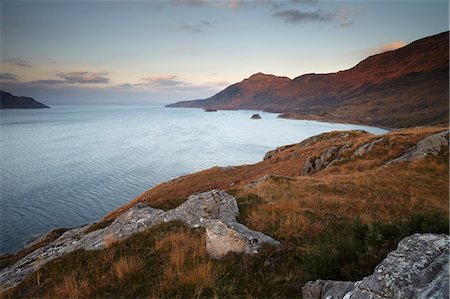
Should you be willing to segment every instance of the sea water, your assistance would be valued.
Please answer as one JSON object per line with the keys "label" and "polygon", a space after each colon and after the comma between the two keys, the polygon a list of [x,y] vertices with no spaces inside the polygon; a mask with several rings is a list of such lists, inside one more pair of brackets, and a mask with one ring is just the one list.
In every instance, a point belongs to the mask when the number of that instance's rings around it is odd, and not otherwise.
{"label": "sea water", "polygon": [[200,109],[166,108],[159,106],[55,106],[49,109],[0,110],[1,145],[0,218],[0,245],[1,253],[13,252],[19,249],[32,237],[57,227],[72,227],[94,222],[112,210],[128,202],[136,196],[157,184],[179,176],[212,167],[255,163],[261,160],[266,152],[278,146],[295,143],[314,135],[328,131],[361,129],[376,134],[385,133],[383,129],[362,126],[282,119],[275,114],[260,112],[261,120],[250,120],[251,115],[256,111],[232,111],[204,112]]}

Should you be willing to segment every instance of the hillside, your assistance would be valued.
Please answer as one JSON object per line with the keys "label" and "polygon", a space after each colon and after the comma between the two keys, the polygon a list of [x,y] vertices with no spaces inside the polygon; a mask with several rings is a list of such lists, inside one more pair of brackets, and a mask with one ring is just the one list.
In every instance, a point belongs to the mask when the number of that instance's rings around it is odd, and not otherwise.
{"label": "hillside", "polygon": [[1,91],[0,92],[0,109],[22,109],[45,108],[51,108],[29,97],[21,97],[15,96],[7,92]]}
{"label": "hillside", "polygon": [[[301,289],[308,280],[323,279],[356,281],[370,274],[400,240],[415,233],[448,233],[449,127],[435,126],[396,130],[383,135],[374,135],[361,131],[330,132],[309,138],[299,143],[280,147],[266,154],[263,161],[252,165],[216,167],[163,183],[145,192],[126,205],[112,212],[98,223],[74,229],[54,231],[36,240],[18,254],[1,257],[0,284],[4,287],[19,284],[3,293],[1,298],[34,297],[177,297],[257,297],[292,298],[301,296]],[[229,253],[219,259],[211,258],[211,246],[218,243],[243,253]],[[214,230],[218,220],[232,222],[228,229]],[[252,238],[240,239],[247,229],[253,230]],[[236,218],[228,212],[236,209],[240,215]],[[429,238],[416,236],[411,239]]]}
{"label": "hillside", "polygon": [[368,57],[353,68],[335,73],[323,74],[306,74],[292,79],[259,73],[230,86],[213,96],[203,100],[185,101],[167,105],[169,107],[191,107],[215,109],[252,109],[283,113],[283,117],[354,123],[391,127],[403,127],[447,123],[449,103],[449,31],[418,40],[402,48]]}

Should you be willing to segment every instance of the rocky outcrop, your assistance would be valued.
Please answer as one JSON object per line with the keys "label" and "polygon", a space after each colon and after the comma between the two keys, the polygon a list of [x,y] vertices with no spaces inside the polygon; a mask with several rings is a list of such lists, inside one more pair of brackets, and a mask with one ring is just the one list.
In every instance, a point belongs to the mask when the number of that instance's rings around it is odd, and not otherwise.
{"label": "rocky outcrop", "polygon": [[448,235],[425,234],[416,234],[405,238],[399,243],[397,249],[389,254],[375,269],[373,274],[357,282],[328,281],[318,280],[314,282],[308,282],[302,289],[303,298],[343,298],[347,299],[358,298],[371,298],[375,299],[394,298],[449,298],[449,251],[450,239]]}
{"label": "rocky outcrop", "polygon": [[375,145],[379,144],[379,143],[388,141],[388,139],[384,138],[379,138],[367,143],[366,143],[357,148],[354,152],[352,156],[352,158],[360,157],[365,155],[371,151]]}
{"label": "rocky outcrop", "polygon": [[316,299],[322,298],[333,299],[342,298],[349,292],[355,288],[355,282],[345,281],[321,280],[315,280],[317,281],[308,282],[302,289],[302,297],[305,299]]}
{"label": "rocky outcrop", "polygon": [[407,162],[423,158],[430,155],[436,156],[439,154],[443,147],[449,147],[449,130],[447,130],[428,136],[420,141],[413,147],[407,150],[406,153],[399,157],[389,161],[384,164],[389,164],[401,162]]}
{"label": "rocky outcrop", "polygon": [[318,156],[310,156],[306,159],[305,163],[301,169],[300,174],[302,176],[314,174],[315,173],[326,168],[332,164],[340,160],[342,153],[346,151],[350,146],[350,142],[340,146],[333,146],[325,150]]}
{"label": "rocky outcrop", "polygon": [[258,114],[253,114],[251,117],[251,119],[261,119],[261,116]]}
{"label": "rocky outcrop", "polygon": [[276,246],[282,245],[279,242],[264,234],[250,229],[236,221],[239,211],[236,199],[224,191],[216,190],[206,192],[192,195],[182,204],[177,208],[167,211],[153,208],[144,203],[139,203],[121,215],[105,228],[96,230],[89,233],[85,233],[89,225],[68,230],[57,239],[49,244],[32,252],[11,266],[4,269],[0,272],[0,285],[3,289],[7,289],[18,284],[28,275],[34,272],[43,265],[52,260],[79,249],[88,250],[100,250],[117,241],[123,240],[138,232],[143,231],[160,223],[172,221],[180,221],[191,227],[203,227],[206,231],[207,252],[213,257],[218,258],[229,252],[256,253],[262,244],[268,244]]}
{"label": "rocky outcrop", "polygon": [[291,145],[289,145],[278,147],[275,149],[267,152],[265,155],[263,159],[265,161],[270,159],[279,153],[280,153],[285,150],[291,147],[295,146],[295,144]]}

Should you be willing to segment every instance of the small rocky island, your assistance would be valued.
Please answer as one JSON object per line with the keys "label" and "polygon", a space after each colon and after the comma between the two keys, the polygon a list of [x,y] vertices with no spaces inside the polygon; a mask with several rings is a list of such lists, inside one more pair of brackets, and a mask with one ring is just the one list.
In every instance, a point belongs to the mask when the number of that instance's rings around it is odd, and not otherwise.
{"label": "small rocky island", "polygon": [[205,107],[204,112],[217,112],[217,110],[215,109],[206,108]]}
{"label": "small rocky island", "polygon": [[261,116],[258,114],[253,114],[251,117],[251,119],[261,119]]}
{"label": "small rocky island", "polygon": [[0,90],[0,109],[27,109],[46,108],[50,108],[50,107],[39,102],[30,97],[23,97],[15,96],[7,92],[3,91]]}

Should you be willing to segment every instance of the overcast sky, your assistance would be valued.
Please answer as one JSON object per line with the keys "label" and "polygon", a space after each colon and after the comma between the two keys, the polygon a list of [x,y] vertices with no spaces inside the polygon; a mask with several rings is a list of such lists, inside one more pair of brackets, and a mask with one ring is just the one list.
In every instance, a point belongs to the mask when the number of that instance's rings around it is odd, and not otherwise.
{"label": "overcast sky", "polygon": [[2,89],[18,95],[31,96],[47,104],[100,103],[161,103],[209,97],[232,83],[238,82],[255,73],[260,72],[293,78],[306,73],[319,73],[334,72],[350,68],[369,55],[400,47],[417,39],[449,30],[448,1],[323,1],[307,0],[277,1],[193,1],[113,1],[86,2],[82,1],[1,1],[1,75]]}

